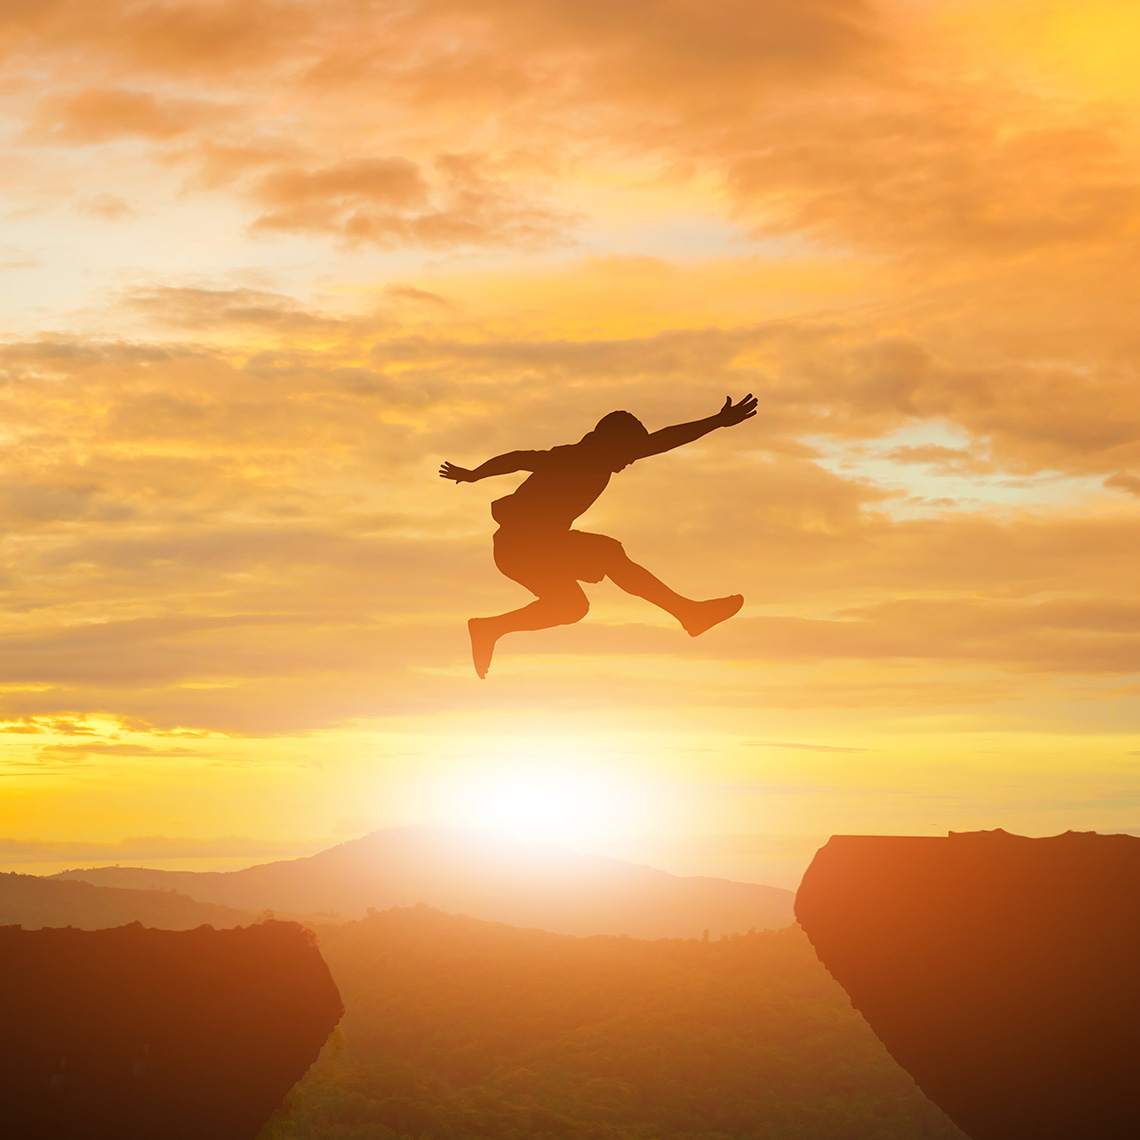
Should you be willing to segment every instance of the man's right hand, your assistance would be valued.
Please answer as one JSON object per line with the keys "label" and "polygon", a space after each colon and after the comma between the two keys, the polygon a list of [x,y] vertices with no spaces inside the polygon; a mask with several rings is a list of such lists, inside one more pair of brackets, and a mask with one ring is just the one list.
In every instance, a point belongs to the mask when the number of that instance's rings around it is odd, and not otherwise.
{"label": "man's right hand", "polygon": [[439,475],[441,478],[448,479],[458,482],[472,482],[476,480],[472,471],[468,469],[460,467],[449,462],[444,462],[439,469]]}

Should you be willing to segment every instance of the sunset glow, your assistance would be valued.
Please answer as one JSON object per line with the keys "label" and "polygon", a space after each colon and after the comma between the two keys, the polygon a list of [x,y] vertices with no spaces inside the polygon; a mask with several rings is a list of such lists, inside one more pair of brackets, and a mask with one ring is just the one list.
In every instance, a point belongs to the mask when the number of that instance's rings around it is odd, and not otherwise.
{"label": "sunset glow", "polygon": [[[227,867],[245,851],[299,854],[390,824],[458,822],[627,854],[667,838],[966,830],[1140,830],[1140,603],[1140,398],[1135,351],[1140,221],[1139,17],[1131,3],[659,0],[595,6],[558,0],[416,0],[399,6],[350,0],[45,0],[0,11],[3,113],[0,516],[3,520],[0,868],[119,860],[114,843],[156,835],[170,859]],[[491,563],[489,502],[515,488],[518,476],[452,486],[435,469],[578,440],[606,411],[626,407],[653,429],[707,415],[750,390],[761,400],[755,420],[623,470],[579,525],[620,539],[628,553],[692,596],[745,595],[741,614],[696,639],[607,582],[586,586],[593,609],[581,624],[506,638],[486,683],[472,674],[465,622],[530,600]]]}
{"label": "sunset glow", "polygon": [[443,817],[460,826],[482,828],[527,840],[560,843],[586,848],[629,833],[643,824],[627,790],[610,780],[572,768],[551,768],[536,757],[529,766],[503,771],[481,771],[467,782],[442,794],[445,805]]}

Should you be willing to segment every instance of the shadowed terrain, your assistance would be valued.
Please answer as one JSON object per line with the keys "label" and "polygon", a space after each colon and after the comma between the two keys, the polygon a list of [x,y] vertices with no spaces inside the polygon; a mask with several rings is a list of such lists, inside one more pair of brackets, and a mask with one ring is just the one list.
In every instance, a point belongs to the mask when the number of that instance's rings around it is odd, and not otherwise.
{"label": "shadowed terrain", "polygon": [[379,909],[423,903],[450,913],[576,935],[619,934],[642,938],[699,937],[707,928],[713,936],[756,928],[779,928],[792,923],[792,891],[713,878],[675,876],[663,871],[610,858],[581,855],[552,845],[526,844],[475,831],[430,827],[406,827],[382,830],[306,858],[271,863],[231,872],[156,871],[139,868],[110,867],[62,872],[55,880],[77,879],[102,886],[149,890],[177,890],[198,900],[258,912],[267,909],[294,916],[362,917],[369,907]]}
{"label": "shadowed terrain", "polygon": [[156,931],[133,925],[101,931],[0,929],[0,1099],[3,1137],[17,1140],[251,1140],[316,1057],[343,1011],[338,991],[319,952],[314,935],[296,924],[272,922],[234,930]]}
{"label": "shadowed terrain", "polygon": [[817,853],[797,893],[796,914],[821,959],[889,1050],[928,1095],[975,1140],[1132,1140],[1140,1134],[1140,1102],[1135,1089],[1140,1061],[1140,838],[1072,832],[1051,838],[1029,839],[997,831],[928,838],[837,836]]}
{"label": "shadowed terrain", "polygon": [[456,1140],[745,1140],[962,1140],[961,1135],[891,1059],[794,927],[707,941],[569,937],[487,923],[418,907],[388,911],[335,927],[318,927],[321,947],[345,1000],[346,1016],[319,1060],[264,1132],[260,1140],[392,1140],[423,1137]]}

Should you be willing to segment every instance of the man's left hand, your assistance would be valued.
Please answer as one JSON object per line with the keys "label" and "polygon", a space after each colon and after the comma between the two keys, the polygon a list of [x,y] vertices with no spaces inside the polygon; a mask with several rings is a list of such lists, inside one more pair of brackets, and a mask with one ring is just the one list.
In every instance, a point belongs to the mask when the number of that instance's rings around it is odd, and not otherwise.
{"label": "man's left hand", "polygon": [[717,414],[720,426],[734,426],[757,414],[757,399],[750,393],[734,405],[731,398],[727,396],[723,406]]}

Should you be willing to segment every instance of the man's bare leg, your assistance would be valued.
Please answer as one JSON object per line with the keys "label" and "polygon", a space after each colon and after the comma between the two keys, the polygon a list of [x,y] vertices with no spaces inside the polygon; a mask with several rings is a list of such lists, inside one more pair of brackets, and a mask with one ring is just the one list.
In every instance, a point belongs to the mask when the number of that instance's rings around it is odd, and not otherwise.
{"label": "man's bare leg", "polygon": [[589,601],[577,582],[571,582],[556,594],[542,597],[522,608],[492,617],[469,619],[468,624],[475,670],[480,679],[484,679],[489,668],[497,640],[507,633],[528,630],[537,630],[579,621],[589,611]]}
{"label": "man's bare leg", "polygon": [[623,552],[607,570],[607,575],[613,583],[626,592],[646,599],[674,616],[690,636],[695,637],[737,613],[743,604],[743,596],[735,595],[702,601],[692,600],[678,594],[645,568],[633,562]]}

